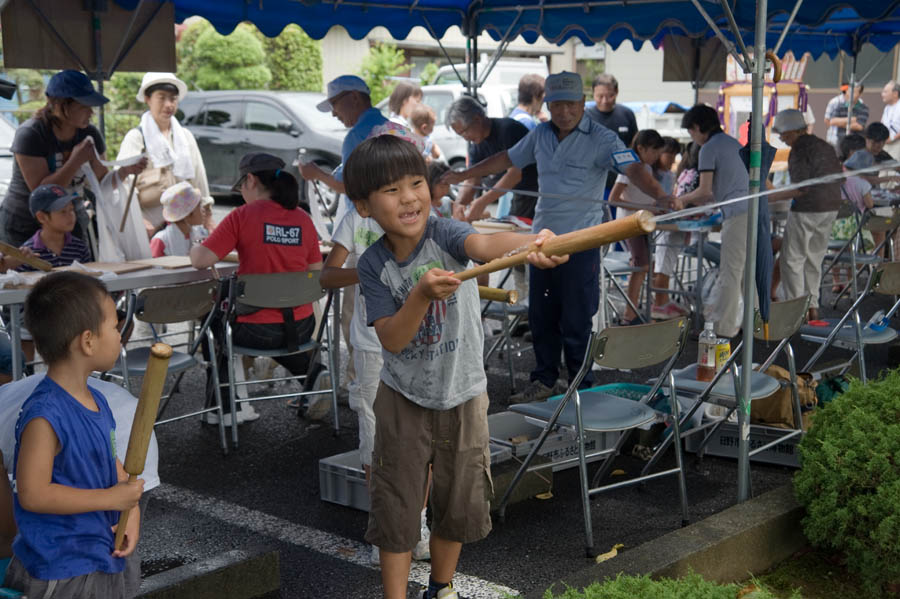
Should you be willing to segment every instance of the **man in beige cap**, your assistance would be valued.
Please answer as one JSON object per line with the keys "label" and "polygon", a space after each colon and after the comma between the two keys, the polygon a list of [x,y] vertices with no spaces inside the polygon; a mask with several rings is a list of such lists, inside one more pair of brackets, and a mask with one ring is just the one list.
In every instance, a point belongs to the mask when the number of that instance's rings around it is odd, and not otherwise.
{"label": "man in beige cap", "polygon": [[[770,194],[769,201],[793,200],[786,227],[779,261],[785,300],[809,294],[811,298],[809,313],[809,320],[818,319],[821,267],[833,223],[841,202],[841,187],[839,181]],[[791,149],[788,166],[791,183],[796,183],[830,174],[840,173],[842,169],[833,147],[824,140],[807,133],[807,125],[801,112],[795,109],[786,109],[776,114],[773,129]]]}

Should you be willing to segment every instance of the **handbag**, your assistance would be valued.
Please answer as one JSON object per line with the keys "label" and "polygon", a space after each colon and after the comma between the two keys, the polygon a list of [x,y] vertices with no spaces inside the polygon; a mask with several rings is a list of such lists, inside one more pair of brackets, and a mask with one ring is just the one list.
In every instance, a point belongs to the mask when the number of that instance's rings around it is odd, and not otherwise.
{"label": "handbag", "polygon": [[[160,206],[160,198],[166,189],[177,183],[172,164],[164,167],[145,168],[137,177],[135,185],[138,196],[139,204],[142,209],[148,209]],[[143,144],[142,151],[146,149],[146,143],[142,129],[139,127],[141,134]]]}

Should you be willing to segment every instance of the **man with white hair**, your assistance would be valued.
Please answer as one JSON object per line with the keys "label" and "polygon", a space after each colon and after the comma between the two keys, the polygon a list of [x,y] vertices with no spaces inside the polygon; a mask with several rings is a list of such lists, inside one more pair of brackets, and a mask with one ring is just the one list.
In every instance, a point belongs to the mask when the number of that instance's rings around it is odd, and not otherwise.
{"label": "man with white hair", "polygon": [[[549,229],[558,235],[601,223],[604,216],[603,195],[608,172],[614,169],[628,176],[630,181],[664,207],[668,207],[669,197],[649,172],[642,167],[633,151],[627,149],[616,133],[594,122],[585,114],[582,78],[575,73],[564,72],[548,76],[545,82],[545,98],[552,120],[541,124],[509,150],[500,152],[461,172],[448,173],[443,180],[452,183],[501,171],[513,166],[521,169],[536,163],[540,193],[532,230]],[[529,321],[533,337],[536,365],[530,376],[532,385],[509,399],[513,401],[537,401],[562,391],[564,387],[558,384],[560,353],[564,353],[569,380],[573,380],[583,360],[592,327],[592,319],[599,306],[600,255],[597,249],[571,255],[567,263],[550,270],[530,269]],[[582,388],[593,385],[590,371],[582,383]]]}
{"label": "man with white hair", "polygon": [[[462,96],[450,105],[447,114],[447,121],[452,129],[470,144],[468,152],[469,164],[475,164],[488,157],[511,148],[529,133],[529,128],[512,118],[488,118],[483,106],[472,97]],[[533,165],[521,169],[511,165],[502,175],[489,178],[487,185],[498,188],[483,192],[475,188],[483,184],[482,177],[474,177],[466,181],[469,185],[463,187],[459,195],[459,203],[469,207],[466,219],[470,222],[479,219],[490,204],[496,201],[505,193],[504,188],[534,192],[538,190],[537,168]],[[532,196],[514,193],[510,215],[533,219],[537,199]]]}
{"label": "man with white hair", "polygon": [[[821,267],[834,221],[841,203],[841,187],[839,181],[770,194],[769,201],[793,199],[781,247],[780,266],[782,285],[786,300],[809,294],[811,298],[809,313],[809,320],[818,319]],[[807,133],[807,125],[801,112],[795,109],[785,109],[776,114],[773,129],[784,143],[791,148],[788,165],[791,182],[798,183],[807,180],[841,172],[842,168],[832,146],[822,139]]]}

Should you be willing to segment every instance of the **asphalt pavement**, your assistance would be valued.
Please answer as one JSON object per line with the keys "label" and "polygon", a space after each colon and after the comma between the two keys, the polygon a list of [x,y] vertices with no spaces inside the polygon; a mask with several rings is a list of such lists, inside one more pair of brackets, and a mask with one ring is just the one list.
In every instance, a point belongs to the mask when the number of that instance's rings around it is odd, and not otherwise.
{"label": "asphalt pavement", "polygon": [[[335,435],[330,422],[305,421],[282,400],[254,403],[262,417],[240,427],[240,448],[222,456],[216,428],[191,419],[158,427],[162,486],[151,492],[140,548],[145,575],[234,549],[280,551],[282,598],[340,597],[361,599],[381,596],[379,570],[368,562],[369,548],[363,539],[368,514],[319,500],[319,459],[357,448],[356,415],[343,402],[340,409],[341,431]],[[564,574],[589,565],[583,554],[583,528],[577,478],[575,469],[554,473],[551,499],[529,499],[508,508],[505,523],[494,522],[494,531],[484,540],[464,547],[456,581],[465,597],[502,597],[549,587]],[[608,492],[592,500],[595,544],[600,552],[622,543],[624,551],[680,527],[676,479],[669,477],[640,486]],[[687,478],[691,521],[697,521],[736,503],[737,469],[735,460],[706,456],[700,466],[689,453]],[[492,357],[487,371],[491,414],[507,409],[510,387],[505,358]],[[199,367],[186,376],[170,408],[173,413],[202,405],[205,374]],[[755,496],[789,482],[793,468],[754,463],[752,467],[752,491]],[[655,372],[655,368],[629,372],[606,371],[595,373],[597,383],[644,382]],[[513,355],[517,384],[526,383],[534,355],[528,350]],[[889,367],[890,351],[872,347],[867,353],[870,374]],[[426,563],[414,565],[410,586],[410,598],[428,578]],[[644,463],[630,456],[620,456],[614,465],[627,475],[636,474]],[[794,344],[800,366],[815,348],[798,339]],[[678,364],[687,365],[696,359],[696,341],[690,341]],[[887,298],[871,300],[863,311],[865,317],[888,304]],[[756,343],[754,357],[761,361],[775,344]],[[846,351],[832,350],[825,360],[846,356]]]}

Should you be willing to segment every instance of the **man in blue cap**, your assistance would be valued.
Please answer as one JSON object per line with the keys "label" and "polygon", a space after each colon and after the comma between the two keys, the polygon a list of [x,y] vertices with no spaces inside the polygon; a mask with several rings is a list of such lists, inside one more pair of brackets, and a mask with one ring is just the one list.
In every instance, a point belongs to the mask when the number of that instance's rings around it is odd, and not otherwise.
{"label": "man in blue cap", "polygon": [[[316,105],[320,112],[330,112],[349,129],[342,146],[342,162],[346,163],[347,158],[357,145],[367,138],[374,127],[384,124],[387,120],[378,109],[372,107],[369,88],[361,78],[351,75],[343,75],[329,82],[327,88],[327,99]],[[321,180],[339,193],[345,193],[341,164],[332,174],[327,173],[314,163],[300,163],[299,170],[305,180]]]}
{"label": "man in blue cap", "polygon": [[[563,72],[548,76],[545,82],[545,98],[551,117],[549,122],[538,124],[532,132],[508,150],[494,155],[463,171],[448,174],[443,180],[452,183],[505,170],[512,166],[520,168],[537,163],[540,194],[533,223],[533,230],[549,229],[558,235],[598,224],[604,219],[603,195],[608,171],[614,169],[628,176],[631,183],[658,201],[660,208],[668,208],[669,197],[648,171],[642,168],[634,152],[627,149],[616,133],[592,121],[585,113],[582,79],[576,73]],[[512,397],[510,401],[536,401],[565,390],[557,384],[560,351],[564,352],[569,381],[573,379],[582,363],[592,327],[592,319],[599,306],[600,255],[597,249],[571,255],[567,263],[551,270],[530,269],[529,322],[532,332],[537,367],[531,373],[531,385]],[[590,371],[581,385],[585,388],[593,383]]]}

